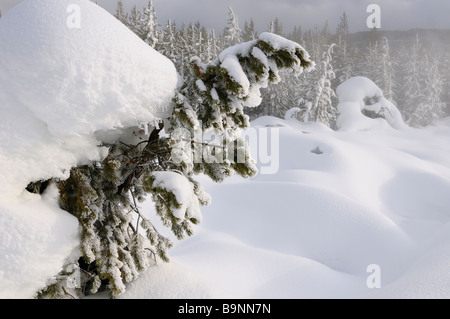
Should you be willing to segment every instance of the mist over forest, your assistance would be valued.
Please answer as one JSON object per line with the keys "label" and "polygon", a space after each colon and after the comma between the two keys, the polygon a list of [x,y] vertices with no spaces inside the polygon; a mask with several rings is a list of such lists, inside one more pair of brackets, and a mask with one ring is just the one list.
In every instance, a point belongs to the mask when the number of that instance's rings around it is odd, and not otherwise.
{"label": "mist over forest", "polygon": [[[349,26],[352,22],[344,11],[341,15],[339,25],[333,26],[324,20],[312,29],[305,29],[300,25],[288,30],[283,27],[283,21],[276,18],[267,22],[267,30],[256,30],[252,19],[242,22],[230,6],[227,16],[227,24],[223,30],[207,30],[200,21],[180,25],[175,21],[160,21],[152,2],[142,10],[136,6],[129,12],[124,9],[123,3],[119,0],[115,14],[117,18],[150,45],[173,61],[182,76],[189,74],[189,62],[193,56],[198,56],[205,64],[216,58],[217,54],[227,47],[247,41],[254,40],[260,32],[271,32],[301,44],[307,51],[317,66],[315,71],[305,76],[292,76],[288,73],[284,73],[282,82],[262,91],[263,101],[259,107],[245,110],[252,120],[264,115],[270,115],[284,118],[286,111],[293,108],[301,108],[297,118],[302,121],[319,121],[333,128],[336,117],[336,106],[338,102],[335,93],[338,86],[346,80],[355,76],[364,76],[375,82],[382,90],[385,96],[399,108],[405,121],[412,126],[425,126],[450,113],[450,30],[430,30],[388,31],[375,28],[365,32],[349,33]],[[329,101],[323,99],[320,86],[324,79],[331,82]]]}

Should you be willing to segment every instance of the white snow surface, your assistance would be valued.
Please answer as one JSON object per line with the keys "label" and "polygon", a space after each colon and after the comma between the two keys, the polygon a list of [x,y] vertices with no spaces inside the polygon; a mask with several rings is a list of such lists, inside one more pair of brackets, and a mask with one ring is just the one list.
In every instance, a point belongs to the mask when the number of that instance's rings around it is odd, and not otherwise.
{"label": "white snow surface", "polygon": [[[179,241],[169,253],[176,264],[159,264],[160,272],[173,271],[189,274],[184,281],[169,284],[171,289],[157,294],[159,298],[275,298],[450,298],[450,253],[449,249],[450,219],[450,118],[443,120],[433,127],[398,130],[380,127],[365,131],[334,131],[317,123],[307,123],[264,116],[253,122],[251,130],[279,130],[279,171],[271,175],[259,175],[249,180],[233,177],[220,184],[209,181],[206,177],[201,177],[201,182],[212,197],[212,205],[203,208],[203,221],[196,229],[194,237]],[[155,296],[155,289],[159,289],[168,277],[162,276],[161,281],[154,276],[150,279],[139,278],[135,286],[131,284],[125,297],[142,298]],[[366,282],[371,273],[367,273],[367,267],[374,264],[380,266],[381,288],[369,288]],[[147,201],[142,209],[155,221],[152,203]],[[253,158],[259,157],[257,146]]]}
{"label": "white snow surface", "polygon": [[[67,178],[71,167],[103,158],[106,151],[98,146],[101,142],[98,136],[105,136],[102,132],[117,132],[166,115],[178,80],[176,71],[172,63],[147,45],[102,8],[87,0],[25,0],[12,9],[0,19],[0,269],[0,298],[32,298],[51,278],[59,273],[69,257],[75,251],[75,259],[78,242],[78,221],[73,217],[58,208],[56,188],[44,196],[32,195],[24,190],[31,181],[53,178]],[[78,19],[82,28],[71,28]]]}
{"label": "white snow surface", "polygon": [[[28,181],[52,177],[65,177],[70,168],[78,163],[100,159],[103,154],[97,146],[100,142],[95,136],[94,132],[137,126],[139,122],[150,121],[168,114],[170,101],[178,80],[174,64],[152,49],[106,11],[88,0],[28,0],[21,3],[4,15],[0,21],[0,105],[2,117],[0,124],[0,159],[7,165],[2,166],[2,176],[6,181],[0,187],[0,193],[22,190]],[[81,28],[70,27],[78,16]]]}
{"label": "white snow surface", "polygon": [[79,256],[77,246],[79,242],[78,235],[78,224],[77,219],[59,208],[57,198],[58,193],[55,187],[51,187],[44,197],[24,192],[21,196],[7,200],[0,200],[0,299],[11,298],[34,298],[38,290],[45,288],[46,284],[62,270],[62,266],[69,262],[72,255]]}

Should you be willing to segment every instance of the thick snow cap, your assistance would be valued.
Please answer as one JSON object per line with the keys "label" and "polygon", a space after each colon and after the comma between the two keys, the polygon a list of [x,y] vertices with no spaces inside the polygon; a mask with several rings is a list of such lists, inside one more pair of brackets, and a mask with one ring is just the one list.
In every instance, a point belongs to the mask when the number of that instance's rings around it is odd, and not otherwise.
{"label": "thick snow cap", "polygon": [[176,87],[178,77],[173,63],[150,47],[104,9],[87,0],[25,0],[7,13],[0,21],[0,159],[3,163],[0,176],[9,189],[16,181],[21,185],[32,180],[67,176],[68,169],[83,161],[98,160],[102,156],[95,133],[99,131],[137,126],[139,122],[146,122],[163,117],[170,113],[170,102]]}
{"label": "thick snow cap", "polygon": [[385,98],[381,89],[372,81],[365,77],[358,76],[349,79],[341,84],[336,91],[339,101],[337,108],[339,112],[337,123],[337,127],[341,130],[351,131],[368,130],[380,127],[386,127],[388,123],[393,129],[401,129],[406,127],[399,111],[394,104]]}
{"label": "thick snow cap", "polygon": [[0,44],[1,88],[9,88],[5,94],[17,96],[21,103],[47,124],[50,132],[65,135],[69,132],[91,131],[119,126],[135,125],[137,120],[151,120],[152,116],[160,117],[165,115],[177,80],[174,64],[151,48],[105,10],[88,0],[28,0],[18,5],[0,20]]}

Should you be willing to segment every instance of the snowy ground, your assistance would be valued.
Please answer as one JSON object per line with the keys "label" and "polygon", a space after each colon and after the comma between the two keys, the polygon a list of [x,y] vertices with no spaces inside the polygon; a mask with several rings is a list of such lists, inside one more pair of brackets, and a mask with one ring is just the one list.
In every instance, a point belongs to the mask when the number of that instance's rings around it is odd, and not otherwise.
{"label": "snowy ground", "polygon": [[[316,124],[302,123],[266,117],[253,122],[253,129],[263,129],[268,126],[279,131],[280,152],[278,173],[271,175],[259,175],[250,181],[234,177],[219,185],[202,178],[203,183],[212,196],[213,204],[203,209],[204,218],[193,237],[177,243],[171,251],[172,263],[155,266],[129,287],[123,298],[326,298],[450,298],[450,133],[450,118],[442,121],[436,127],[400,130],[387,129],[353,132],[335,132]],[[365,281],[374,273],[367,271],[367,267],[374,264],[380,267],[381,288],[370,289]],[[152,205],[149,201],[145,206],[146,211],[152,211]]]}

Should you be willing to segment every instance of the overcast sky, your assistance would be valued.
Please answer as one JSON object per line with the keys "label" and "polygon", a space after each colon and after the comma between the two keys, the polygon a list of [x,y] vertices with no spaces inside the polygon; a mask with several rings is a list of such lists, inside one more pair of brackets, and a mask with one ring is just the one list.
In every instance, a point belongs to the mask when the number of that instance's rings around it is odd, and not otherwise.
{"label": "overcast sky", "polygon": [[[282,23],[285,31],[289,31],[295,24],[306,28],[312,28],[316,25],[322,26],[327,19],[331,30],[334,31],[341,15],[345,11],[349,18],[350,32],[367,30],[366,21],[370,13],[366,12],[367,6],[372,3],[380,5],[381,11],[381,29],[388,30],[402,30],[416,28],[427,28],[450,29],[450,0],[444,0],[309,0],[153,0],[157,12],[158,22],[164,26],[168,19],[174,20],[179,24],[199,21],[208,28],[214,28],[221,31],[226,26],[227,7],[231,6],[238,17],[242,28],[245,21],[253,18],[258,32],[266,31],[268,22],[277,17]],[[118,0],[98,0],[99,4],[109,11],[114,12]],[[123,0],[125,7],[130,10],[135,3],[141,8],[147,5],[148,0]],[[4,12],[23,0],[0,0],[0,9]]]}

